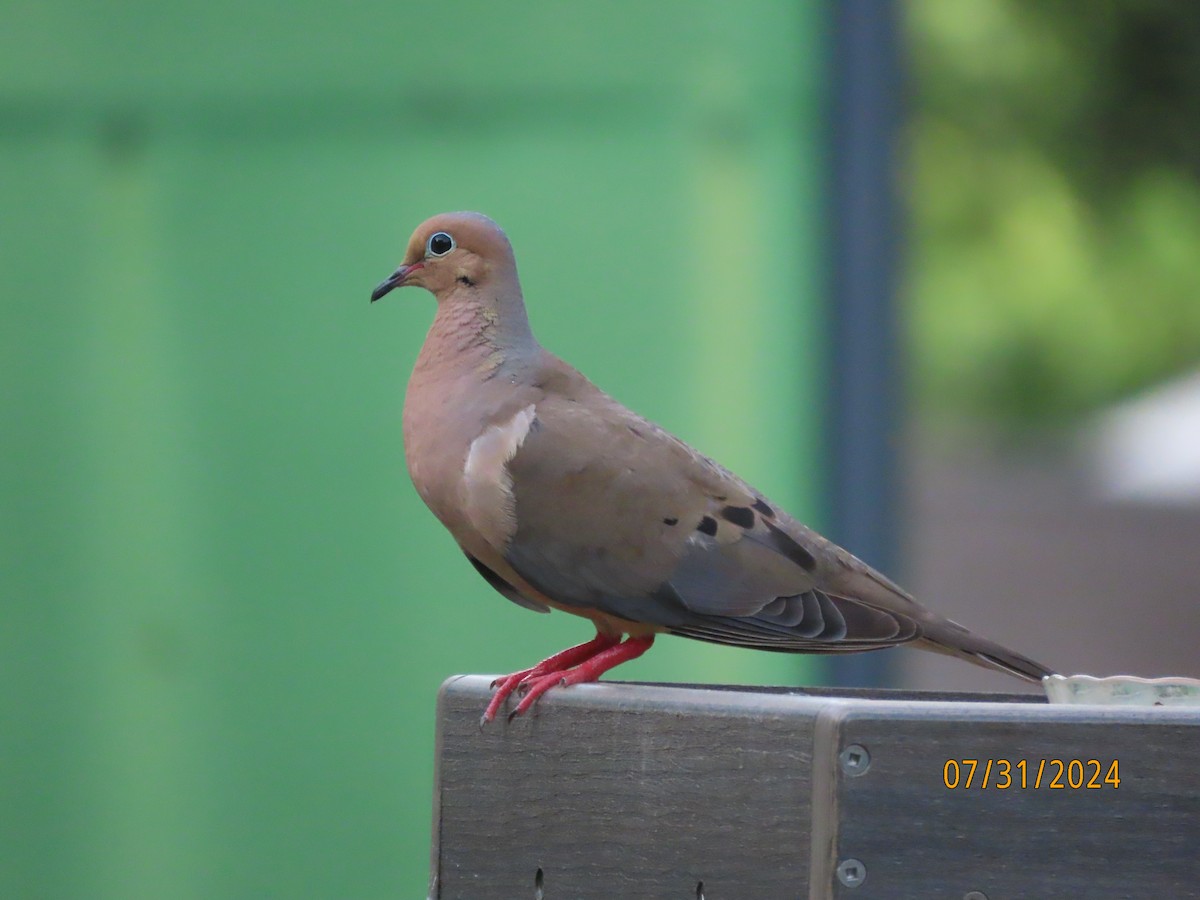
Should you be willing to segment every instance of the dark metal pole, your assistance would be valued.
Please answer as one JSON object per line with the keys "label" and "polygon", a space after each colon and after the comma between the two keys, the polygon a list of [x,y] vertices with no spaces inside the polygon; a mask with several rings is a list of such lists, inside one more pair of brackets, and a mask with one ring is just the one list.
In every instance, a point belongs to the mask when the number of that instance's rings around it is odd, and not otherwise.
{"label": "dark metal pole", "polygon": [[[905,574],[899,562],[897,507],[897,460],[904,394],[901,383],[897,302],[899,249],[898,148],[902,106],[901,11],[898,0],[832,0],[832,140],[830,210],[832,214],[831,246],[832,332],[829,452],[831,466],[828,535],[876,568],[902,581]],[[886,652],[833,657],[832,674],[837,683],[861,686],[888,684],[894,656]]]}

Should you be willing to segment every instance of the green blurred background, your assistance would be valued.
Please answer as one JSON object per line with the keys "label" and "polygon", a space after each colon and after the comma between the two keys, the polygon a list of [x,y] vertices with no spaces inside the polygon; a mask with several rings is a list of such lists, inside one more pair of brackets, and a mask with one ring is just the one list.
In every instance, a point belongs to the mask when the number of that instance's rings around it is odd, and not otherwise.
{"label": "green blurred background", "polygon": [[917,0],[905,4],[912,101],[908,126],[909,257],[906,302],[914,400],[925,420],[964,417],[997,421],[1012,430],[1042,429],[1078,421],[1080,416],[1200,364],[1200,5],[1162,0]]}
{"label": "green blurred background", "polygon": [[[452,208],[486,210],[512,236],[538,336],[620,398],[717,455],[803,515],[815,516],[815,485],[799,477],[803,461],[818,467],[814,396],[821,330],[802,323],[818,314],[824,8],[776,2],[585,6],[459,2],[419,4],[57,3],[9,5],[0,34],[0,169],[3,411],[2,628],[3,735],[0,897],[101,898],[422,897],[428,869],[434,697],[451,673],[512,671],[591,635],[583,620],[530,615],[488,589],[413,492],[403,465],[400,418],[404,384],[434,310],[429,295],[405,291],[371,307],[367,294],[398,263],[412,228],[429,215]],[[640,679],[795,682],[804,671],[797,659],[666,641],[622,675]]]}
{"label": "green blurred background", "polygon": [[[412,227],[439,210],[478,208],[503,223],[516,247],[535,328],[543,341],[621,399],[720,459],[806,520],[823,522],[821,413],[827,367],[829,2],[500,5],[461,0],[436,4],[118,3],[10,2],[0,30],[0,603],[0,896],[52,898],[422,897],[427,876],[434,692],[450,673],[510,671],[590,635],[583,621],[531,615],[490,592],[421,504],[404,473],[400,428],[402,389],[433,312],[433,298],[409,291],[369,307],[368,291],[396,265]],[[910,71],[908,345],[917,416],[994,418],[1018,427],[1080,413],[1200,359],[1199,14],[1187,3],[922,0],[904,6]],[[622,678],[794,684],[821,674],[809,661],[665,640]]]}

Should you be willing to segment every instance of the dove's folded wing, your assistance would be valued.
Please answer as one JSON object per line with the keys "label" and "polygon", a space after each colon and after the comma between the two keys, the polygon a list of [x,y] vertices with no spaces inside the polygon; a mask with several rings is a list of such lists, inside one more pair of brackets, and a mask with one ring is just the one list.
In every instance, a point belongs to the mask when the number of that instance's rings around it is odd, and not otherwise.
{"label": "dove's folded wing", "polygon": [[549,393],[535,405],[533,421],[508,464],[515,527],[502,551],[506,561],[527,583],[560,604],[598,612],[706,641],[773,650],[831,652],[890,646],[917,638],[921,632],[902,595],[891,609],[837,588],[825,574],[842,566],[829,544],[778,511],[741,480],[597,391],[582,400]]}

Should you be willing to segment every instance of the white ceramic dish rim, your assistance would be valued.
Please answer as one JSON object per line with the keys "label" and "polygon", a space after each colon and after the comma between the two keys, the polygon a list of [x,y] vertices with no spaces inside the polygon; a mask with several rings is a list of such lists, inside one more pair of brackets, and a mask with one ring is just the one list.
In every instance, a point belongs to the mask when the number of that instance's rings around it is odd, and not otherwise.
{"label": "white ceramic dish rim", "polygon": [[1200,705],[1200,679],[1177,676],[1150,678],[1128,675],[1117,675],[1100,677],[1080,674],[1071,676],[1053,675],[1043,678],[1043,685],[1050,703],[1078,704],[1095,703],[1110,705],[1122,702],[1136,704],[1139,699],[1147,701],[1162,699],[1168,702]]}

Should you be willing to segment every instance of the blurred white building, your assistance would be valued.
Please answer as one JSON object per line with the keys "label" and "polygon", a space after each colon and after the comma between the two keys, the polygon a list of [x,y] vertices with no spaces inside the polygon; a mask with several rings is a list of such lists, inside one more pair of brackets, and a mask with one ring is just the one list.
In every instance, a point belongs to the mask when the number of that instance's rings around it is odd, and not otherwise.
{"label": "blurred white building", "polygon": [[1087,437],[1086,453],[1090,459],[1097,490],[1104,498],[1164,504],[1200,504],[1200,375],[1199,371],[1154,388],[1101,414]]}

